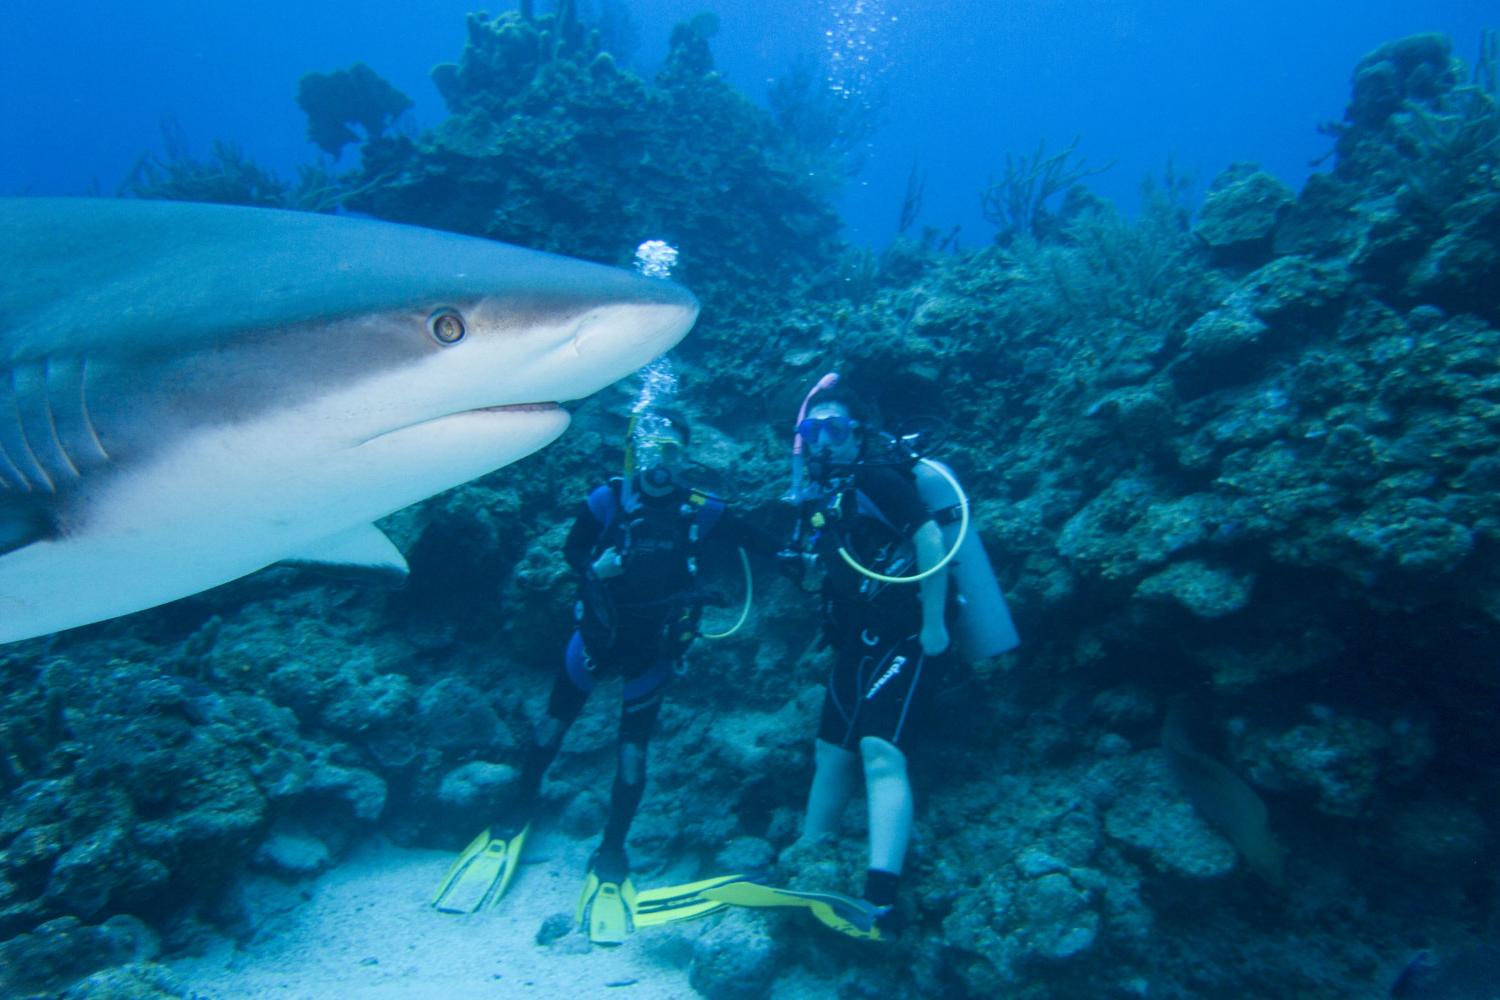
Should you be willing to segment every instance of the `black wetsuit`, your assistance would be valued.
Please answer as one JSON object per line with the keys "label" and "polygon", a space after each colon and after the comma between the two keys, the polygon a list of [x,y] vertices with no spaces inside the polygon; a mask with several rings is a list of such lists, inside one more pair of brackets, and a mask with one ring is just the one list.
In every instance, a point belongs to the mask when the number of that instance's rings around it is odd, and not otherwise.
{"label": "black wetsuit", "polygon": [[[721,501],[679,488],[661,499],[642,495],[630,511],[625,510],[619,481],[599,485],[584,502],[563,546],[564,561],[579,575],[578,628],[570,640],[552,694],[548,713],[570,722],[578,714],[599,676],[620,676],[624,680],[620,740],[643,743],[650,737],[660,707],[661,693],[694,637],[702,601],[693,567],[697,547],[711,538],[743,543],[743,528]],[[606,579],[596,578],[591,567],[599,555],[613,546],[622,558],[622,573]]]}
{"label": "black wetsuit", "polygon": [[[577,627],[568,644],[553,685],[546,712],[559,724],[549,742],[532,744],[518,784],[522,818],[528,817],[543,775],[559,749],[563,734],[578,716],[600,677],[620,676],[623,681],[619,731],[620,757],[602,847],[623,850],[624,839],[644,791],[645,751],[659,716],[663,692],[695,635],[702,602],[693,565],[700,547],[709,540],[767,550],[767,543],[717,499],[679,488],[664,498],[642,497],[627,510],[619,480],[597,486],[584,502],[564,544],[564,558],[580,578]],[[611,546],[621,555],[622,573],[600,580],[592,571],[594,561]]]}
{"label": "black wetsuit", "polygon": [[952,653],[927,658],[921,649],[922,609],[919,583],[890,584],[872,580],[850,567],[836,551],[842,545],[860,565],[884,575],[909,576],[918,572],[912,538],[918,527],[932,519],[909,474],[895,467],[858,465],[852,476],[823,507],[830,522],[818,535],[818,553],[827,569],[823,589],[826,629],[836,655],[827,682],[817,737],[849,751],[857,751],[860,737],[878,737],[904,749],[922,724],[928,701]]}

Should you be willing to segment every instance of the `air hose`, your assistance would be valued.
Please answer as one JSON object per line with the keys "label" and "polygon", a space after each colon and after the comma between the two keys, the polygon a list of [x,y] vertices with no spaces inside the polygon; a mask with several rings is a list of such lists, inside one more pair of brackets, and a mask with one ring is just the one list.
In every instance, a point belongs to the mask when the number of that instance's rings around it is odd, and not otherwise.
{"label": "air hose", "polygon": [[726,631],[718,633],[699,632],[702,638],[713,640],[726,638],[736,633],[744,626],[750,614],[753,598],[753,576],[748,555],[743,547],[739,547],[738,551],[745,576],[745,587],[746,591],[744,605],[738,621]]}
{"label": "air hose", "polygon": [[935,574],[946,567],[958,553],[966,538],[970,523],[969,501],[961,486],[953,475],[939,463],[923,457],[918,462],[936,471],[952,486],[959,500],[960,526],[955,541],[944,557],[928,569],[911,576],[890,576],[878,573],[859,564],[842,544],[837,551],[844,562],[857,572],[871,579],[888,584],[906,584],[919,582]]}

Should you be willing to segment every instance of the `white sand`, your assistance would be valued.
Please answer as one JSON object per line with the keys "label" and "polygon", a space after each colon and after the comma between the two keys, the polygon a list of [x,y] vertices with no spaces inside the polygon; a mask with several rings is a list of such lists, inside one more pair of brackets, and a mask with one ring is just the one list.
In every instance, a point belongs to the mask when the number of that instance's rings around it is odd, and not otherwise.
{"label": "white sand", "polygon": [[591,844],[535,830],[526,844],[525,862],[500,905],[490,912],[468,915],[442,914],[430,908],[429,899],[455,855],[432,851],[400,849],[378,839],[360,847],[349,860],[315,879],[293,886],[263,876],[251,879],[246,895],[255,933],[250,943],[217,942],[206,955],[167,962],[188,987],[207,1000],[268,997],[280,1000],[476,998],[617,998],[621,1000],[695,1000],[700,995],[687,984],[689,945],[669,928],[650,929],[617,947],[592,946],[577,930],[548,946],[536,944],[537,929],[553,914],[574,912]]}

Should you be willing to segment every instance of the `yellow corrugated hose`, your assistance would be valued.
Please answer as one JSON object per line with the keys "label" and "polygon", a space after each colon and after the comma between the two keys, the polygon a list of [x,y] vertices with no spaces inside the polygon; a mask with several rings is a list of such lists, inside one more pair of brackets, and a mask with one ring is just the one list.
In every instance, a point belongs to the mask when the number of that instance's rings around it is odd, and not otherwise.
{"label": "yellow corrugated hose", "polygon": [[713,640],[726,638],[736,633],[747,621],[751,610],[753,595],[753,577],[748,556],[744,548],[740,546],[738,550],[745,576],[746,594],[744,605],[738,621],[729,630],[719,633],[700,633],[703,638]]}
{"label": "yellow corrugated hose", "polygon": [[881,574],[860,565],[842,545],[837,551],[841,558],[852,568],[868,578],[886,583],[897,584],[915,583],[925,579],[945,568],[957,554],[966,537],[970,524],[969,501],[958,481],[939,463],[923,458],[920,462],[937,471],[953,488],[959,499],[960,527],[953,546],[939,562],[926,570],[911,576],[899,577]]}

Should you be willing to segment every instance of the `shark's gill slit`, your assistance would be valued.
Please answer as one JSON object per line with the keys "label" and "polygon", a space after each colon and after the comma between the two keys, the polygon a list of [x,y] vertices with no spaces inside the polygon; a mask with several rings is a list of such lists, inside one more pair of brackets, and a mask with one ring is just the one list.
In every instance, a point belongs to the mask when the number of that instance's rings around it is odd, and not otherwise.
{"label": "shark's gill slit", "polygon": [[29,485],[17,466],[10,458],[3,441],[0,441],[0,481],[7,489],[18,489],[29,491]]}
{"label": "shark's gill slit", "polygon": [[81,476],[108,458],[99,441],[86,406],[84,386],[86,359],[80,357],[50,358],[45,369],[46,395],[53,420],[54,433],[63,459]]}
{"label": "shark's gill slit", "polygon": [[18,384],[18,371],[11,369],[4,372],[4,378],[0,380],[0,441],[6,445],[8,456],[20,475],[21,480],[28,491],[40,488],[50,492],[56,491],[32,448],[26,432],[22,398]]}
{"label": "shark's gill slit", "polygon": [[44,367],[44,363],[24,365],[12,369],[12,385],[17,411],[21,446],[34,465],[41,484],[48,492],[57,493],[57,485],[53,469],[48,466],[45,456],[55,433],[46,396]]}
{"label": "shark's gill slit", "polygon": [[54,369],[51,359],[43,361],[39,376],[39,408],[50,432],[52,441],[65,472],[76,478],[82,478],[81,471],[70,455],[60,429],[49,391]]}
{"label": "shark's gill slit", "polygon": [[84,429],[102,459],[107,462],[112,459],[106,449],[93,421],[87,398],[88,361],[86,357],[80,360],[78,382],[78,401]]}
{"label": "shark's gill slit", "polygon": [[16,407],[5,405],[11,399],[7,394],[12,377],[8,369],[0,372],[0,480],[6,488],[30,492],[30,484],[17,463],[11,459],[7,445],[10,435],[6,433],[8,412],[13,411],[19,421],[19,413]]}

